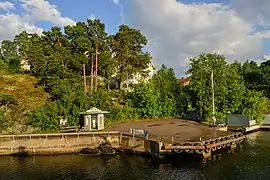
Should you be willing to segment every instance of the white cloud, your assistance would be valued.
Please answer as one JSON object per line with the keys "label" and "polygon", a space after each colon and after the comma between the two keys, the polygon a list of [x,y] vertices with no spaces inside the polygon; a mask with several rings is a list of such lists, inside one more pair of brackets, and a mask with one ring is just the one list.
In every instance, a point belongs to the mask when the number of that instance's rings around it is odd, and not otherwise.
{"label": "white cloud", "polygon": [[120,0],[109,0],[112,2],[118,5],[120,2]]}
{"label": "white cloud", "polygon": [[65,25],[74,24],[76,23],[71,19],[67,17],[63,17],[60,12],[55,5],[51,4],[50,3],[49,1],[45,0],[19,0],[21,3],[21,7],[28,13],[26,17],[29,18],[27,19],[34,22],[41,21],[47,21],[52,23],[56,25],[61,25],[61,26]]}
{"label": "white cloud", "polygon": [[23,20],[20,16],[13,14],[7,14],[3,15],[0,15],[0,42],[3,40],[8,40],[13,39],[15,35],[23,31],[26,31],[30,33],[36,33],[41,34],[43,30],[41,29],[43,28],[39,28],[30,23]]}
{"label": "white cloud", "polygon": [[[173,0],[134,0],[131,4],[131,22],[136,28],[141,29],[144,34],[148,37],[149,43],[147,50],[151,52],[154,60],[157,64],[161,64],[165,62],[169,67],[173,67],[178,75],[185,72],[188,67],[188,57],[195,56],[203,52],[207,53],[216,52],[225,55],[231,63],[234,60],[244,61],[248,58],[257,58],[261,56],[262,50],[262,43],[261,38],[267,35],[264,33],[253,34],[254,30],[254,22],[248,21],[237,13],[236,11],[223,4],[216,3],[186,4]],[[245,4],[244,0],[241,1]]]}
{"label": "white cloud", "polygon": [[0,9],[7,10],[11,9],[15,9],[14,4],[10,3],[12,2],[4,1],[6,2],[0,2]]}
{"label": "white cloud", "polygon": [[[71,19],[67,17],[63,17],[60,12],[55,5],[51,4],[45,0],[19,0],[18,3],[26,12],[18,14],[10,13],[4,13],[0,14],[0,42],[3,40],[9,40],[13,39],[15,35],[23,31],[27,31],[29,33],[35,33],[42,34],[43,29],[36,26],[35,27],[35,23],[41,21],[46,21],[51,23],[55,25],[59,25],[61,26],[69,24],[74,24],[75,22]],[[5,6],[0,4],[0,9],[4,7],[11,9],[15,6],[11,3],[5,3]]]}
{"label": "white cloud", "polygon": [[121,5],[120,0],[108,0],[119,6],[120,7],[120,11],[119,15],[121,19],[121,24],[124,24],[125,23],[124,8],[122,4]]}
{"label": "white cloud", "polygon": [[87,18],[92,20],[96,19],[96,16],[94,14],[92,14]]}
{"label": "white cloud", "polygon": [[269,20],[270,13],[269,8],[270,10],[270,1],[268,0],[230,0],[233,9],[236,10],[237,14],[244,19],[250,22],[251,21],[256,24],[266,25],[270,25],[270,18]]}

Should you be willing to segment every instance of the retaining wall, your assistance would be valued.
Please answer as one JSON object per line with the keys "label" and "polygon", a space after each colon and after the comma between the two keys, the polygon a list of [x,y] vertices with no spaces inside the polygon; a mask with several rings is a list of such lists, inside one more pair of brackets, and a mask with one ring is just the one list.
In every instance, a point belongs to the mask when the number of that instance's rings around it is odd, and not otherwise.
{"label": "retaining wall", "polygon": [[28,155],[35,154],[43,155],[48,154],[58,154],[77,153],[85,148],[96,148],[103,143],[107,142],[111,144],[115,148],[119,148],[119,144],[120,140],[119,132],[88,132],[86,133],[73,133],[51,134],[38,134],[16,135],[4,135],[0,136],[0,155],[30,154]]}

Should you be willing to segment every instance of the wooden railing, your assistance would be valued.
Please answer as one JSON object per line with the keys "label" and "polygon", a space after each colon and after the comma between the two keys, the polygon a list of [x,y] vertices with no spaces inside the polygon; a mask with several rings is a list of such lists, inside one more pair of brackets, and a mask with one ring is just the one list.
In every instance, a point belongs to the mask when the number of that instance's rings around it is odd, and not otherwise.
{"label": "wooden railing", "polygon": [[46,138],[58,137],[75,136],[79,137],[80,136],[102,136],[107,135],[105,136],[116,135],[120,135],[120,132],[118,131],[110,131],[106,132],[83,132],[65,133],[58,133],[40,134],[27,134],[9,135],[0,135],[0,140],[3,139],[12,139],[29,138],[27,139],[36,138]]}

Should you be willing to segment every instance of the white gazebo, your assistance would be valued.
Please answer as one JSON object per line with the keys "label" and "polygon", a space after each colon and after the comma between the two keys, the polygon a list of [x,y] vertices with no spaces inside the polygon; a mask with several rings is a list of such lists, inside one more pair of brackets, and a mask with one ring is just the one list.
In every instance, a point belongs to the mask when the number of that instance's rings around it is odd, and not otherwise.
{"label": "white gazebo", "polygon": [[102,111],[97,108],[94,107],[84,112],[81,112],[80,115],[80,128],[84,130],[85,131],[102,130],[104,129],[104,114],[110,113],[107,111]]}

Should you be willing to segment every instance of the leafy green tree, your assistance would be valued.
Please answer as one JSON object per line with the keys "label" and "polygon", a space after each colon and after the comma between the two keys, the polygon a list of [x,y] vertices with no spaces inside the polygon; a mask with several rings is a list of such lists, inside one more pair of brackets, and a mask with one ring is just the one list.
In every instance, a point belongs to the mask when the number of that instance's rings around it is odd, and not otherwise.
{"label": "leafy green tree", "polygon": [[142,117],[173,117],[178,116],[183,114],[187,101],[185,97],[185,94],[172,69],[168,69],[164,64],[161,69],[157,73],[150,82],[142,83],[135,87],[134,91],[130,93],[127,97],[127,101],[129,105],[133,108],[137,108]]}
{"label": "leafy green tree", "polygon": [[243,64],[242,69],[242,75],[244,79],[246,86],[249,89],[260,90],[261,88],[260,86],[262,82],[261,83],[262,76],[260,67],[258,66],[256,62],[252,61],[247,61]]}
{"label": "leafy green tree", "polygon": [[262,90],[267,98],[269,99],[270,97],[270,62],[269,60],[265,62],[264,62],[260,65],[261,73],[260,80],[261,78],[261,83],[260,90]]}
{"label": "leafy green tree", "polygon": [[164,65],[162,65],[161,69],[153,76],[153,80],[156,88],[160,91],[161,97],[159,98],[160,102],[161,103],[165,103],[162,105],[164,112],[164,116],[172,116],[179,115],[183,114],[185,107],[186,109],[187,103],[187,99],[182,87],[179,81],[176,77],[174,72],[172,68],[168,68]]}
{"label": "leafy green tree", "polygon": [[191,88],[196,94],[196,107],[200,109],[200,111],[205,118],[210,121],[212,114],[212,102],[213,98],[212,93],[211,78],[212,70],[213,72],[215,100],[215,106],[216,116],[218,120],[223,120],[228,114],[236,112],[239,108],[242,102],[244,96],[245,88],[243,81],[240,75],[238,74],[236,69],[228,65],[226,61],[224,56],[219,55],[215,54],[202,54],[197,57],[191,59],[190,68],[187,73],[191,75],[191,79],[190,84]]}
{"label": "leafy green tree", "polygon": [[269,109],[269,101],[264,95],[262,92],[253,90],[247,90],[245,97],[241,106],[240,111],[241,113],[249,116],[252,120],[254,120],[258,121],[256,122],[261,124],[263,121],[265,117],[265,114],[268,113]]}
{"label": "leafy green tree", "polygon": [[28,124],[32,126],[38,130],[35,131],[42,132],[55,132],[59,131],[59,121],[60,119],[58,113],[58,108],[56,103],[50,103],[42,107],[36,109],[32,112],[30,113],[29,120]]}
{"label": "leafy green tree", "polygon": [[[5,62],[3,57],[1,53],[0,54],[0,71],[3,70],[8,70],[8,64]],[[1,52],[1,51],[0,50],[0,52]]]}
{"label": "leafy green tree", "polygon": [[20,62],[18,54],[18,50],[16,44],[9,40],[3,40],[1,46],[2,55],[4,59],[4,60],[8,66],[9,71],[14,72],[18,72],[20,68]]}

